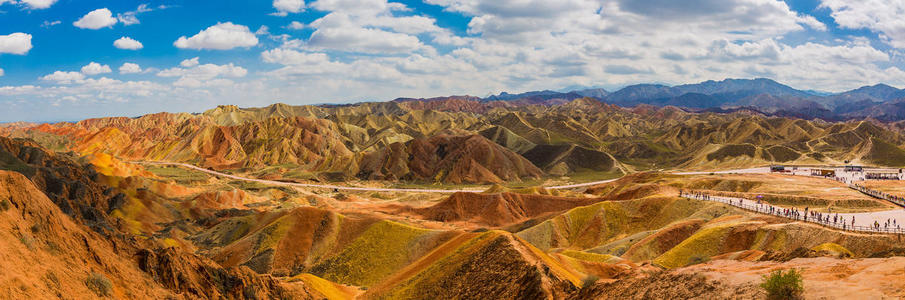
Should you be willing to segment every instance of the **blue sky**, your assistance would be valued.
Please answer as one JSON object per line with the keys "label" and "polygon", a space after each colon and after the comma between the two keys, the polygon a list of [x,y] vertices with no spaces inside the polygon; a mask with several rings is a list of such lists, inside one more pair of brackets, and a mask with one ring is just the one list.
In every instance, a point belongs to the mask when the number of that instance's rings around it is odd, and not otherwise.
{"label": "blue sky", "polygon": [[462,94],[478,95],[583,86],[614,88],[641,82],[680,84],[712,79],[768,77],[801,89],[841,91],[879,82],[905,88],[903,56],[905,25],[898,20],[905,14],[905,1],[779,0],[560,0],[438,0],[410,1],[358,0],[190,1],[0,0],[0,107],[0,122],[78,120],[91,117],[132,116],[161,111],[201,111],[223,104],[262,106],[277,102],[294,104],[337,103]]}

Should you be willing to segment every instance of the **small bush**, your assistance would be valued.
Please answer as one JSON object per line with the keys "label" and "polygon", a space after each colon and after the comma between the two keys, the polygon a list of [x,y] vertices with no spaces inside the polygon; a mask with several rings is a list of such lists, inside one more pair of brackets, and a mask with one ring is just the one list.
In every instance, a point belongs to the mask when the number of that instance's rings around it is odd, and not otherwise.
{"label": "small bush", "polygon": [[6,199],[2,199],[4,200],[0,201],[0,211],[8,211],[11,205],[10,201]]}
{"label": "small bush", "polygon": [[587,276],[582,280],[582,289],[587,288],[592,286],[600,279],[597,275],[591,274]]}
{"label": "small bush", "polygon": [[689,258],[689,262],[687,266],[699,264],[704,263],[710,261],[710,257],[700,254],[695,254]]}
{"label": "small bush", "polygon": [[792,269],[785,272],[782,270],[777,270],[772,272],[768,275],[763,275],[763,282],[760,286],[766,290],[767,294],[767,299],[775,300],[784,299],[802,299],[803,287],[801,274],[794,269]]}
{"label": "small bush", "polygon": [[112,291],[112,282],[103,275],[95,272],[91,272],[85,283],[88,288],[101,297],[105,297],[110,295]]}
{"label": "small bush", "polygon": [[35,245],[36,240],[32,237],[28,235],[22,234],[18,236],[18,237],[21,243],[26,246],[29,250],[34,250],[35,248],[34,243]]}

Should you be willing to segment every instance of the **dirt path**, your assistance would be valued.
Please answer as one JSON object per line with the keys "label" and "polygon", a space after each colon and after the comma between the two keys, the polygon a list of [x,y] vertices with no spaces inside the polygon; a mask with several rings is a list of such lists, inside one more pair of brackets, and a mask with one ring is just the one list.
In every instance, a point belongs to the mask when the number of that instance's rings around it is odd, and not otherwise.
{"label": "dirt path", "polygon": [[[336,185],[299,183],[260,179],[250,178],[227,174],[183,163],[161,162],[143,162],[137,161],[131,163],[150,165],[165,165],[183,167],[221,177],[232,179],[273,185],[284,186],[328,189],[352,191],[391,192],[441,193],[472,192],[480,192],[485,191],[488,187],[464,189],[423,189],[401,188],[380,188],[358,187]],[[543,187],[547,189],[567,189],[591,186],[614,181],[619,178],[577,184]]]}
{"label": "dirt path", "polygon": [[[895,231],[896,226],[892,224],[893,219],[899,227],[901,232],[905,233],[905,224],[899,222],[905,221],[905,209],[859,213],[842,213],[830,215],[831,222],[818,222],[812,218],[808,220],[797,219],[843,230],[843,222],[846,230],[852,230],[851,223],[852,218],[856,219],[854,231],[871,232],[890,232]],[[183,163],[161,162],[132,162],[140,164],[179,166],[221,177],[245,181],[281,186],[301,187],[353,191],[390,192],[443,193],[470,192],[482,192],[487,188],[456,189],[423,189],[401,188],[380,188],[358,187],[336,185],[299,183],[249,178],[214,171]],[[740,198],[710,196],[707,200],[716,201],[757,212],[769,214],[769,204],[758,204],[754,201]],[[619,178],[577,184],[543,187],[547,189],[569,189],[590,186],[614,181]],[[769,168],[748,168],[750,169],[729,170],[714,172],[722,174],[733,173],[769,173]],[[708,174],[712,172],[685,172],[683,173],[674,173],[679,175]],[[810,172],[806,169],[801,169],[793,174],[800,173]],[[841,218],[832,223],[832,218],[837,215]],[[881,225],[879,229],[873,227],[875,221]],[[700,199],[699,197],[685,195],[687,198]],[[888,219],[890,224],[888,229],[884,226]],[[783,209],[783,207],[774,206],[777,211]],[[773,215],[783,216],[775,213]]]}

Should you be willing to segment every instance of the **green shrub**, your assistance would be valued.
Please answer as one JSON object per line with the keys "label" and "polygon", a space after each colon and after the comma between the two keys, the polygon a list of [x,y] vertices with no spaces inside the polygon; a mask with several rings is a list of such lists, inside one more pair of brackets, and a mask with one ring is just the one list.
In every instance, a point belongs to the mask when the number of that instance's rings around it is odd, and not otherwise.
{"label": "green shrub", "polygon": [[802,278],[800,273],[794,269],[792,269],[785,272],[782,270],[777,270],[772,272],[768,275],[763,275],[763,282],[760,286],[766,290],[767,294],[767,299],[773,299],[777,300],[782,299],[801,299],[802,297],[803,289]]}
{"label": "green shrub", "polygon": [[91,272],[85,283],[88,288],[101,297],[105,297],[110,295],[112,291],[112,283],[102,274]]}
{"label": "green shrub", "polygon": [[584,288],[582,289],[590,287],[593,285],[600,279],[598,275],[591,274],[587,276],[582,280],[582,286],[580,287]]}
{"label": "green shrub", "polygon": [[695,254],[689,258],[689,261],[688,266],[693,265],[704,263],[710,261],[710,257],[702,254]]}
{"label": "green shrub", "polygon": [[0,211],[8,211],[11,205],[10,201],[6,199],[2,199],[4,200],[0,201]]}
{"label": "green shrub", "polygon": [[34,250],[35,248],[34,243],[35,245],[36,240],[32,237],[28,235],[24,234],[20,234],[18,237],[21,243],[26,246],[29,250]]}

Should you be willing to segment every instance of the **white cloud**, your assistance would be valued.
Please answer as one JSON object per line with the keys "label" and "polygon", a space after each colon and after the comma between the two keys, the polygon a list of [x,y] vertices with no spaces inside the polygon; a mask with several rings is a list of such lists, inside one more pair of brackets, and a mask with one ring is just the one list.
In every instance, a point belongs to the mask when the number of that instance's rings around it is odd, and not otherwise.
{"label": "white cloud", "polygon": [[316,9],[330,11],[327,15],[312,22],[310,27],[319,28],[348,27],[356,26],[380,28],[408,34],[415,34],[431,32],[441,32],[445,30],[437,26],[435,20],[429,17],[416,15],[412,16],[395,16],[393,11],[408,10],[404,5],[397,3],[388,3],[384,0],[373,1],[366,1],[358,6],[343,1],[318,1],[313,4]]}
{"label": "white cloud", "polygon": [[177,48],[227,50],[239,47],[251,47],[258,44],[258,38],[245,26],[228,22],[217,24],[201,31],[197,34],[188,38],[184,36],[180,37],[174,44]]}
{"label": "white cloud", "polygon": [[32,43],[31,42],[32,36],[29,34],[18,32],[7,35],[0,35],[0,53],[5,53],[23,55],[27,53],[32,47]]}
{"label": "white cloud", "polygon": [[[316,10],[322,17],[310,23],[283,21],[286,29],[302,28],[314,31],[308,39],[294,39],[291,34],[273,35],[263,26],[253,33],[243,26],[223,23],[237,30],[222,30],[219,24],[175,41],[177,47],[193,49],[226,49],[256,46],[263,38],[282,45],[259,51],[263,70],[251,77],[246,69],[234,64],[201,64],[198,58],[186,59],[173,68],[141,72],[156,74],[160,83],[123,81],[97,76],[90,78],[79,72],[59,72],[42,77],[44,84],[37,86],[0,87],[0,102],[22,99],[60,103],[62,111],[70,101],[106,103],[136,99],[157,99],[152,109],[166,105],[199,111],[219,103],[235,103],[247,106],[263,106],[279,100],[294,103],[344,102],[362,100],[391,99],[401,96],[428,96],[458,94],[484,95],[501,91],[517,92],[580,85],[616,86],[646,82],[673,84],[697,82],[711,79],[769,77],[797,88],[837,91],[880,82],[905,87],[905,73],[900,65],[905,52],[872,47],[876,41],[837,35],[838,40],[825,40],[826,34],[817,34],[813,40],[802,40],[802,31],[825,30],[826,26],[811,16],[798,13],[780,0],[692,0],[686,1],[570,0],[551,1],[539,0],[427,0],[444,8],[447,13],[460,13],[471,19],[466,34],[439,26],[436,19],[400,4],[383,0],[311,0],[302,8]],[[892,43],[897,40],[893,29],[880,29],[886,14],[897,15],[894,4],[868,14],[850,26],[867,26]],[[142,67],[122,64],[121,75]],[[0,111],[0,118],[17,118],[21,115]],[[118,22],[130,22],[121,14]],[[860,5],[849,1],[848,6]]]}
{"label": "white cloud", "polygon": [[305,4],[303,0],[273,0],[273,7],[278,11],[273,15],[285,16],[289,13],[298,13],[304,11]]}
{"label": "white cloud", "polygon": [[118,39],[113,43],[116,48],[130,50],[138,50],[143,48],[143,44],[138,41],[133,39],[129,37],[122,37]]}
{"label": "white cloud", "polygon": [[323,53],[305,53],[287,49],[279,49],[279,48],[262,52],[261,56],[264,61],[270,63],[276,63],[286,65],[317,65],[327,63],[329,62],[329,57]]}
{"label": "white cloud", "polygon": [[226,65],[206,64],[197,64],[197,58],[190,60],[186,60],[181,63],[182,67],[176,67],[163,70],[156,74],[160,77],[179,77],[173,82],[173,86],[194,88],[203,87],[222,87],[231,85],[234,82],[225,78],[238,78],[245,77],[248,71],[244,68],[235,65],[231,63]]}
{"label": "white cloud", "polygon": [[72,24],[76,27],[84,29],[98,29],[107,27],[111,27],[117,23],[117,19],[112,16],[112,12],[106,8],[100,8],[102,9],[97,9],[88,13]]}
{"label": "white cloud", "polygon": [[4,76],[5,75],[5,71],[1,68],[0,69],[0,76]]}
{"label": "white cloud", "polygon": [[286,26],[286,28],[296,30],[300,30],[305,28],[305,24],[302,23],[297,21],[291,21],[290,24]]}
{"label": "white cloud", "polygon": [[61,21],[58,20],[52,21],[45,20],[41,25],[41,27],[46,28],[48,28],[61,24]]}
{"label": "white cloud", "polygon": [[323,28],[319,29],[312,34],[308,42],[308,46],[318,49],[329,49],[343,51],[371,53],[401,53],[415,51],[424,46],[417,37],[405,34],[392,32],[379,29],[355,27],[338,27],[334,28]]}
{"label": "white cloud", "polygon": [[54,81],[60,84],[70,84],[76,82],[80,82],[85,79],[85,75],[81,73],[77,72],[54,71],[54,73],[46,75],[40,78],[41,80],[50,81]]}
{"label": "white cloud", "polygon": [[82,74],[89,75],[95,75],[107,73],[111,73],[112,69],[108,65],[104,65],[94,62],[92,62],[87,65],[83,66],[80,70]]}
{"label": "white cloud", "polygon": [[247,74],[247,70],[231,63],[226,65],[206,64],[199,65],[189,68],[185,68],[177,67],[163,70],[158,72],[157,76],[164,77],[190,77],[204,79],[211,79],[219,76],[234,77],[243,77]]}
{"label": "white cloud", "polygon": [[119,70],[120,74],[128,74],[141,73],[142,71],[141,67],[137,64],[133,63],[129,63],[127,62],[120,66],[118,70]]}
{"label": "white cloud", "polygon": [[[117,15],[117,20],[127,26],[141,23],[137,17],[137,15],[155,10],[151,8],[146,4],[140,4],[134,11],[130,11],[123,13]],[[168,7],[162,5],[157,8],[160,9],[164,9]]]}
{"label": "white cloud", "polygon": [[261,25],[255,32],[255,35],[268,35],[270,34],[269,29],[269,27],[265,25]]}
{"label": "white cloud", "polygon": [[381,12],[396,11],[406,11],[410,10],[403,4],[399,3],[391,3],[384,0],[319,0],[311,4],[312,7],[318,10],[325,11],[342,11],[355,14],[372,14]]}
{"label": "white cloud", "polygon": [[192,67],[199,65],[199,57],[195,57],[193,58],[184,60],[180,62],[180,66],[185,67],[187,68]]}
{"label": "white cloud", "polygon": [[397,12],[411,11],[404,4],[387,2],[386,0],[365,0],[361,1],[343,0],[318,0],[310,5],[315,9],[328,12],[326,15],[306,25],[298,22],[292,22],[286,27],[290,29],[311,28],[315,30],[303,46],[311,50],[332,50],[373,54],[396,54],[416,51],[423,52],[434,52],[433,47],[424,44],[417,35],[426,33],[434,36],[434,40],[447,45],[465,45],[464,39],[453,38],[449,30],[438,27],[434,18],[418,15],[398,15]]}
{"label": "white cloud", "polygon": [[806,25],[811,28],[815,30],[822,31],[826,31],[827,29],[826,24],[823,23],[818,20],[814,17],[809,15],[799,15],[798,22],[798,23]]}
{"label": "white cloud", "polygon": [[899,0],[873,0],[853,1],[831,0],[822,0],[819,7],[828,8],[832,11],[831,15],[842,28],[855,29],[865,28],[881,34],[891,45],[897,48],[905,48],[905,24],[902,17],[905,13],[905,1]]}
{"label": "white cloud", "polygon": [[20,2],[26,5],[31,9],[45,9],[51,7],[55,2],[56,4],[57,0],[21,0]]}

